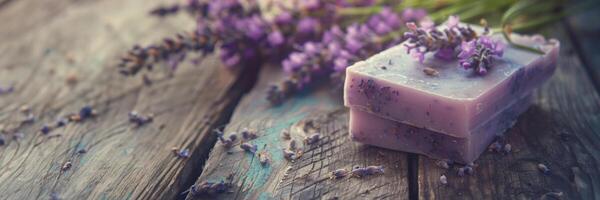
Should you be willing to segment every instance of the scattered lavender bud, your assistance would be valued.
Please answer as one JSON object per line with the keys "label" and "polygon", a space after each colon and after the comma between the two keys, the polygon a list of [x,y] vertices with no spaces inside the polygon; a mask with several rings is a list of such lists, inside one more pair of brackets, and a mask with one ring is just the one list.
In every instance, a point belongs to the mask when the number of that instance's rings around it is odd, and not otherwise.
{"label": "scattered lavender bud", "polygon": [[296,152],[290,150],[284,149],[283,151],[283,155],[285,159],[290,160],[294,160],[298,157],[296,157]]}
{"label": "scattered lavender bud", "polygon": [[10,86],[6,88],[0,87],[0,95],[8,94],[14,92],[14,86]]}
{"label": "scattered lavender bud", "polygon": [[439,179],[441,181],[439,182],[445,185],[448,184],[447,179],[448,178],[444,175],[441,175]]}
{"label": "scattered lavender bud", "polygon": [[182,148],[184,149],[181,149],[175,152],[177,156],[177,157],[182,158],[188,158],[190,157],[190,153],[188,149]]}
{"label": "scattered lavender bud", "polygon": [[62,199],[58,193],[56,192],[52,192],[50,195],[50,199],[53,200],[60,200]]}
{"label": "scattered lavender bud", "polygon": [[255,153],[257,150],[257,146],[256,144],[252,144],[247,142],[243,142],[242,144],[241,142],[240,148],[246,151],[246,152]]}
{"label": "scattered lavender bud", "polygon": [[231,142],[236,141],[237,137],[237,136],[235,132],[233,132],[233,133],[229,135],[229,140],[233,141]]}
{"label": "scattered lavender bud", "polygon": [[209,194],[221,194],[226,192],[232,187],[233,175],[232,173],[225,178],[225,181],[222,180],[218,182],[207,181],[203,181],[202,183],[193,185],[187,190],[182,193],[184,194],[188,192],[193,196],[205,195]]}
{"label": "scattered lavender bud", "polygon": [[221,139],[222,137],[223,139],[224,135],[223,131],[222,131],[218,129],[214,129],[213,131],[217,137]]}
{"label": "scattered lavender bud", "polygon": [[384,169],[383,166],[367,166],[366,168],[367,172],[369,175],[382,174],[384,173]]}
{"label": "scattered lavender bud", "polygon": [[31,124],[35,122],[35,116],[32,114],[30,113],[29,112],[21,122],[23,124]]}
{"label": "scattered lavender bud", "polygon": [[221,131],[217,129],[216,128],[215,132],[219,140],[222,144],[224,147],[229,148],[233,146],[234,142],[237,138],[237,136],[234,131],[227,139],[225,138],[224,137],[224,133]]}
{"label": "scattered lavender bud", "polygon": [[539,169],[542,173],[546,174],[549,174],[550,173],[550,169],[544,164],[540,163],[537,165],[538,171]]}
{"label": "scattered lavender bud", "polygon": [[214,184],[210,186],[211,193],[223,193],[227,191],[229,187],[228,184],[223,181],[221,181],[219,182]]}
{"label": "scattered lavender bud", "polygon": [[353,176],[358,177],[362,177],[366,176],[379,174],[383,174],[384,172],[383,166],[373,166],[361,167],[355,166],[352,170],[351,172]]}
{"label": "scattered lavender bud", "polygon": [[469,175],[473,175],[474,170],[473,169],[471,166],[465,166],[464,169],[465,173]]}
{"label": "scattered lavender bud", "polygon": [[241,133],[243,138],[246,140],[250,140],[255,139],[258,137],[255,132],[251,131],[249,131],[249,130],[245,128]]}
{"label": "scattered lavender bud", "polygon": [[338,169],[333,171],[330,176],[330,179],[340,179],[345,177],[350,174],[348,170],[341,168],[343,169]]}
{"label": "scattered lavender bud", "polygon": [[227,148],[231,148],[233,146],[234,142],[230,139],[224,139],[220,140],[223,146]]}
{"label": "scattered lavender bud", "polygon": [[506,154],[507,152],[507,154],[511,152],[512,148],[510,144],[506,144],[503,149]]}
{"label": "scattered lavender bud", "polygon": [[0,133],[0,146],[7,144],[6,143],[5,137],[4,134]]}
{"label": "scattered lavender bud", "polygon": [[41,129],[40,128],[41,133],[46,135],[50,133],[52,129],[51,127],[47,125],[43,125]]}
{"label": "scattered lavender bud", "polygon": [[315,133],[311,135],[307,137],[306,137],[304,141],[305,143],[310,145],[311,144],[317,143],[320,139],[320,135],[319,133]]}
{"label": "scattered lavender bud", "polygon": [[352,169],[351,174],[355,177],[360,177],[358,178],[368,175],[367,170],[366,168],[360,167],[356,167]]}
{"label": "scattered lavender bud", "polygon": [[68,123],[68,119],[64,118],[61,118],[58,120],[57,121],[55,126],[57,127],[61,127],[64,126]]}
{"label": "scattered lavender bud", "polygon": [[282,138],[286,140],[290,140],[291,138],[290,132],[287,130],[283,130],[282,133]]}
{"label": "scattered lavender bud", "polygon": [[69,161],[67,161],[61,168],[62,171],[66,171],[70,169],[72,167],[72,163]]}
{"label": "scattered lavender bud", "polygon": [[465,168],[463,167],[459,167],[461,168],[458,168],[457,174],[459,177],[463,177],[465,174]]}
{"label": "scattered lavender bud", "polygon": [[436,164],[437,166],[442,168],[445,169],[449,169],[450,167],[447,161],[443,160],[440,160],[436,162]]}
{"label": "scattered lavender bud", "polygon": [[79,149],[77,152],[77,153],[82,154],[88,153],[87,152],[87,150],[85,149]]}
{"label": "scattered lavender bud", "polygon": [[128,113],[129,121],[136,124],[137,126],[141,126],[145,124],[149,123],[153,121],[153,114],[148,114],[150,115],[144,116],[140,115],[139,113],[135,111],[130,111],[132,112]]}
{"label": "scattered lavender bud", "polygon": [[268,152],[265,151],[261,151],[258,155],[259,160],[262,165],[267,165],[270,161],[270,157],[268,153]]}
{"label": "scattered lavender bud", "polygon": [[496,141],[494,142],[488,147],[490,151],[497,152],[499,152],[502,148],[502,146],[499,141]]}
{"label": "scattered lavender bud", "polygon": [[429,67],[425,67],[423,70],[424,73],[429,76],[438,76],[439,74],[439,72],[438,71],[434,69]]}
{"label": "scattered lavender bud", "polygon": [[292,150],[296,150],[297,148],[297,144],[296,140],[291,140],[289,144],[289,149]]}
{"label": "scattered lavender bud", "polygon": [[86,119],[92,117],[97,113],[95,111],[91,106],[87,105],[81,108],[79,112],[79,116],[83,119]]}

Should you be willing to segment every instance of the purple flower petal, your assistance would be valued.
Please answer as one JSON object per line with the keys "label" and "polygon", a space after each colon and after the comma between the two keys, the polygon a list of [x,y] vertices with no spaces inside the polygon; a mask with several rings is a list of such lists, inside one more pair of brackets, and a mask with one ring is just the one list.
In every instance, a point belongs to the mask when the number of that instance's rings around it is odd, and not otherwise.
{"label": "purple flower petal", "polygon": [[450,15],[447,21],[447,25],[449,28],[453,28],[457,26],[460,21],[460,20],[459,16],[455,15],[451,15],[451,17]]}
{"label": "purple flower petal", "polygon": [[415,23],[413,22],[410,22],[406,23],[407,28],[411,30],[412,31],[416,31],[417,29],[417,27]]}
{"label": "purple flower petal", "polygon": [[298,23],[297,31],[301,33],[307,34],[316,32],[317,29],[319,25],[319,23],[316,19],[308,17],[307,18],[301,19]]}
{"label": "purple flower petal", "polygon": [[284,43],[285,40],[283,34],[279,31],[274,31],[269,34],[268,39],[269,44],[273,46],[278,46]]}

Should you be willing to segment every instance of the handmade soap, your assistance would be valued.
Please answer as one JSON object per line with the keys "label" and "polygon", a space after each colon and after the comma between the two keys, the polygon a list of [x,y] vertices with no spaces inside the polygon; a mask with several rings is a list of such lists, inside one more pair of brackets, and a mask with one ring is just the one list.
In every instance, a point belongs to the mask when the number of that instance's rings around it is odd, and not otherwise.
{"label": "handmade soap", "polygon": [[[428,56],[422,64],[406,54],[406,50],[402,44],[384,51],[366,60],[357,63],[347,69],[344,90],[344,101],[345,105],[352,108],[354,113],[369,113],[378,117],[433,131],[428,134],[433,136],[433,132],[449,135],[444,137],[465,138],[461,141],[474,145],[472,134],[483,124],[491,120],[505,109],[507,105],[512,105],[515,101],[528,95],[552,75],[555,70],[559,47],[558,41],[554,40],[547,41],[540,36],[531,37],[512,34],[511,38],[514,42],[540,49],[545,53],[542,55],[506,46],[503,57],[495,60],[493,66],[486,75],[481,76],[460,67],[457,60],[449,61],[444,61]],[[434,69],[437,73],[433,74],[424,73],[425,68]],[[493,40],[504,40],[500,35],[492,35]],[[460,152],[476,152],[473,150],[465,150]],[[380,128],[375,125],[369,128]],[[472,158],[471,154],[464,158]],[[351,122],[350,126],[357,126]],[[378,138],[374,136],[369,138]],[[482,136],[477,137],[490,138]]]}
{"label": "handmade soap", "polygon": [[508,105],[492,119],[479,125],[472,130],[472,134],[466,137],[456,137],[409,125],[377,116],[367,112],[352,108],[350,110],[350,120],[349,131],[353,140],[363,143],[390,149],[421,154],[437,159],[443,159],[452,160],[464,164],[472,162],[485,150],[494,138],[509,128],[515,123],[518,116],[528,108],[531,102],[531,94]]}

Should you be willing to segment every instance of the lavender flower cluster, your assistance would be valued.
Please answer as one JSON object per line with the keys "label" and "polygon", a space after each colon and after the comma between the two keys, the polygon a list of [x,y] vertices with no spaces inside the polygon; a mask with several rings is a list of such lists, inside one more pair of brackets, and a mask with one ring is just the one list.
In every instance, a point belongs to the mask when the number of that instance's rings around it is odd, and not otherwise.
{"label": "lavender flower cluster", "polygon": [[467,42],[463,42],[461,45],[461,50],[458,56],[460,65],[466,69],[472,69],[480,75],[485,75],[491,66],[494,58],[503,57],[503,52],[505,45],[499,41],[493,41],[489,36],[483,35],[478,38],[474,40]]}
{"label": "lavender flower cluster", "polygon": [[406,25],[410,31],[404,33],[404,37],[408,40],[405,46],[407,49],[407,53],[416,58],[419,62],[423,62],[426,54],[431,52],[435,52],[435,57],[442,59],[449,60],[455,57],[456,48],[464,41],[469,41],[477,37],[477,35],[475,31],[469,27],[459,26],[459,18],[456,16],[450,16],[446,24],[447,28],[441,30],[435,29],[432,22],[422,23],[419,28],[415,23],[407,23]]}
{"label": "lavender flower cluster", "polygon": [[283,69],[289,76],[278,85],[272,85],[267,92],[267,99],[273,104],[278,104],[282,102],[297,91],[301,90],[322,77],[326,76],[343,78],[345,68],[357,61],[363,60],[373,54],[403,41],[401,37],[393,37],[402,29],[401,25],[407,21],[416,21],[424,18],[426,14],[424,10],[418,10],[408,9],[404,11],[402,17],[394,12],[389,8],[383,8],[379,13],[370,17],[366,22],[361,24],[355,23],[348,26],[344,29],[336,25],[324,32],[320,41],[312,41],[304,43],[302,47],[297,51],[291,53],[282,63]]}
{"label": "lavender flower cluster", "polygon": [[404,35],[408,42],[404,45],[407,49],[407,54],[409,54],[422,63],[427,53],[434,52],[435,58],[447,60],[451,60],[458,57],[460,65],[466,69],[473,69],[474,72],[480,75],[485,75],[491,66],[494,58],[502,57],[504,48],[504,44],[499,41],[493,41],[489,36],[490,31],[484,19],[481,24],[485,26],[483,34],[479,35],[469,26],[460,26],[458,16],[450,16],[446,24],[446,28],[441,30],[435,29],[432,23],[422,23],[419,28],[413,23],[406,23],[409,30]]}
{"label": "lavender flower cluster", "polygon": [[303,89],[321,79],[332,77],[342,77],[346,67],[403,40],[399,32],[404,23],[423,19],[426,15],[425,10],[407,9],[398,14],[389,8],[385,8],[364,22],[356,23],[356,19],[340,15],[338,11],[344,7],[369,6],[379,2],[372,0],[302,0],[292,1],[295,6],[287,6],[276,3],[271,4],[281,10],[273,18],[266,18],[256,1],[250,0],[190,0],[182,6],[177,4],[152,10],[151,14],[158,16],[168,16],[183,10],[197,18],[197,28],[193,31],[166,39],[160,44],[143,47],[137,45],[124,56],[119,65],[121,72],[126,75],[134,75],[144,68],[151,70],[156,63],[166,62],[170,70],[175,70],[191,51],[203,55],[218,52],[223,64],[229,68],[242,66],[249,61],[260,61],[280,63],[287,75],[284,81],[268,90],[267,99],[274,104],[280,103],[294,93]]}

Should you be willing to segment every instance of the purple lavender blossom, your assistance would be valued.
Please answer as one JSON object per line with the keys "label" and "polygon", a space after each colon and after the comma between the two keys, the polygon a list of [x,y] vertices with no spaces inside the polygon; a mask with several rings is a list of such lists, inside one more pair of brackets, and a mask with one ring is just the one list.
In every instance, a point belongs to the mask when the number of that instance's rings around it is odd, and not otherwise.
{"label": "purple lavender blossom", "polygon": [[4,87],[6,88],[4,88],[0,86],[0,95],[8,94],[13,92],[14,90],[14,86]]}
{"label": "purple lavender blossom", "polygon": [[307,17],[302,19],[298,22],[297,29],[298,33],[305,34],[309,34],[316,33],[319,27],[319,22],[317,19],[309,17]]}
{"label": "purple lavender blossom", "polygon": [[268,41],[270,45],[276,47],[282,45],[285,41],[285,39],[282,33],[281,32],[276,30],[276,31],[271,32],[268,36]]}
{"label": "purple lavender blossom", "polygon": [[286,11],[284,11],[280,13],[275,17],[275,23],[279,25],[283,25],[291,23],[293,21],[293,17],[291,13]]}
{"label": "purple lavender blossom", "polygon": [[497,58],[502,57],[504,48],[504,44],[499,41],[493,41],[490,37],[486,35],[481,35],[478,39],[467,42],[463,42],[461,45],[461,50],[458,56],[460,65],[466,69],[473,69],[475,73],[481,75],[485,75],[491,66],[493,60]]}
{"label": "purple lavender blossom", "polygon": [[427,12],[423,9],[406,8],[402,13],[401,16],[404,21],[418,21],[423,18],[427,16]]}
{"label": "purple lavender blossom", "polygon": [[[372,16],[363,24],[353,24],[343,29],[336,25],[331,26],[327,31],[323,32],[320,42],[306,42],[298,51],[290,53],[288,57],[281,62],[285,72],[288,74],[288,79],[279,85],[272,86],[267,92],[267,98],[271,103],[276,104],[281,102],[291,94],[304,88],[318,78],[328,74],[331,77],[343,77],[346,68],[355,62],[366,58],[374,53],[401,42],[402,38],[395,38],[382,41],[388,34],[398,31],[403,27],[400,25],[406,21],[396,14],[389,8],[383,8],[380,13]],[[420,20],[424,16],[419,13],[415,14],[410,14],[412,18]]]}
{"label": "purple lavender blossom", "polygon": [[460,46],[463,41],[470,41],[476,38],[477,34],[469,27],[464,27],[459,25],[459,18],[456,16],[450,16],[447,22],[447,28],[440,30],[432,28],[432,23],[427,22],[418,27],[417,27],[415,23],[407,23],[406,25],[410,31],[404,33],[404,37],[408,41],[405,45],[408,54],[409,54],[421,63],[423,62],[427,53],[433,52],[435,57],[439,59],[450,60],[456,57],[457,48]]}
{"label": "purple lavender blossom", "polygon": [[318,9],[321,5],[321,4],[320,0],[301,0],[303,1],[299,1],[301,9],[302,8],[308,10],[314,10]]}

